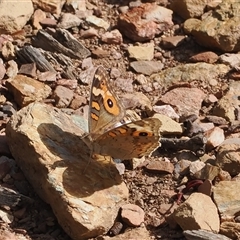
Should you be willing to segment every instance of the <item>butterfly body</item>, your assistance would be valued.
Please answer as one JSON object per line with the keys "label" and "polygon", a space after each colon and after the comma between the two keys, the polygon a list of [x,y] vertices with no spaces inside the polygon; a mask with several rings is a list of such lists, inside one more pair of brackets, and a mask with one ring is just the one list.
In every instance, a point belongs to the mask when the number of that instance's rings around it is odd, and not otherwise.
{"label": "butterfly body", "polygon": [[151,154],[156,148],[160,146],[159,140],[160,136],[159,131],[161,124],[160,120],[155,118],[150,118],[134,121],[128,121],[124,120],[126,113],[124,108],[114,92],[110,86],[110,82],[107,74],[103,67],[98,67],[95,73],[92,83],[89,112],[89,137],[91,140],[91,145],[93,153],[112,156],[113,158],[126,159],[130,159],[136,157],[140,157]]}

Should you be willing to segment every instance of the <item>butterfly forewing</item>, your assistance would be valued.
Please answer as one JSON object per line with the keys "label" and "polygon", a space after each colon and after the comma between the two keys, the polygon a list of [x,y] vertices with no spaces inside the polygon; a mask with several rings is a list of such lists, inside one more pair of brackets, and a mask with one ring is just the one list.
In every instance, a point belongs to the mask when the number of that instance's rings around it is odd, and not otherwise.
{"label": "butterfly forewing", "polygon": [[89,132],[93,140],[108,130],[123,118],[125,114],[125,111],[117,96],[116,95],[109,85],[109,78],[104,68],[100,66],[96,69],[92,83],[90,100],[89,113]]}

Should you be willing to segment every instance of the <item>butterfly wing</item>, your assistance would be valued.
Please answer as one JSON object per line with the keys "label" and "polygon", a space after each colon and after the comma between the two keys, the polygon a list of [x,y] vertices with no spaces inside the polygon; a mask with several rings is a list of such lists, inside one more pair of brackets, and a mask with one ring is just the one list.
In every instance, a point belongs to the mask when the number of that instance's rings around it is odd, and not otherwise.
{"label": "butterfly wing", "polygon": [[90,135],[93,140],[108,130],[123,118],[125,114],[125,111],[123,107],[117,97],[116,94],[109,85],[110,81],[105,69],[101,66],[96,69],[93,80],[90,94],[89,117],[89,131]]}
{"label": "butterfly wing", "polygon": [[122,125],[114,129],[110,130],[97,138],[93,143],[93,152],[99,154],[112,156],[113,158],[126,159],[130,159],[136,157],[141,157],[145,155],[150,155],[154,150],[160,146],[160,134],[159,132],[161,124],[161,120],[154,118],[148,118]]}

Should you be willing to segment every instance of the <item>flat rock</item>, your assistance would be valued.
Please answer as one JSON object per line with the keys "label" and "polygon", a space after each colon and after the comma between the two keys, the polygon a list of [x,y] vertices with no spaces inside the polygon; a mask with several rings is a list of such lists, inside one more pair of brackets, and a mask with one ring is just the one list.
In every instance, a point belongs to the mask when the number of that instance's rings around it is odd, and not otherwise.
{"label": "flat rock", "polygon": [[198,80],[207,83],[212,79],[217,80],[221,76],[228,73],[230,69],[230,67],[225,65],[226,64],[212,64],[200,62],[201,63],[190,63],[170,68],[165,69],[158,73],[151,76],[152,81],[157,81],[160,85],[164,85],[166,87],[171,86],[180,82],[190,82]]}
{"label": "flat rock", "polygon": [[24,0],[14,1],[14,5],[12,0],[3,0],[1,1],[0,2],[0,34],[7,33],[11,34],[22,29],[25,24],[29,21],[31,16],[32,16],[34,10],[32,1],[30,0]]}
{"label": "flat rock", "polygon": [[35,190],[41,198],[50,204],[61,226],[71,238],[77,240],[88,239],[106,233],[113,224],[118,213],[119,207],[123,205],[128,197],[128,191],[126,185],[122,182],[119,174],[114,165],[110,162],[111,158],[96,156],[95,160],[90,158],[90,151],[82,139],[83,134],[86,132],[87,124],[85,119],[76,115],[66,115],[60,110],[41,103],[32,103],[27,106],[14,115],[8,125],[6,131],[10,149],[17,163],[21,168],[24,174]]}
{"label": "flat rock", "polygon": [[163,66],[164,65],[160,62],[150,61],[134,61],[130,63],[130,65],[137,73],[141,73],[145,75],[150,75],[154,73],[156,73],[162,70]]}
{"label": "flat rock", "polygon": [[222,219],[233,219],[240,210],[240,192],[237,190],[240,189],[240,182],[238,181],[221,181],[214,187],[213,192],[213,198],[217,206],[217,207]]}
{"label": "flat rock", "polygon": [[63,6],[65,4],[66,0],[58,0],[60,1],[52,0],[32,0],[33,3],[38,7],[47,12],[49,12],[53,14],[56,13],[56,14],[60,14]]}
{"label": "flat rock", "polygon": [[173,217],[183,230],[196,230],[201,229],[210,231],[215,232],[219,232],[220,222],[217,210],[217,208],[210,197],[204,194],[200,193],[192,193],[189,198],[176,209],[175,210],[173,214]]}
{"label": "flat rock", "polygon": [[240,138],[229,138],[231,139],[227,139],[217,148],[216,165],[218,166],[223,170],[228,172],[231,175],[236,175],[240,173],[240,149],[239,151],[240,143]]}
{"label": "flat rock", "polygon": [[195,88],[187,88],[184,87],[180,88],[176,88],[172,90],[169,91],[160,98],[159,101],[165,104],[169,104],[175,108],[180,117],[186,117],[192,114],[196,114],[198,117],[199,113],[200,108],[201,110],[201,105],[203,100],[205,96],[205,94],[202,90]]}
{"label": "flat rock", "polygon": [[224,142],[225,138],[224,134],[224,130],[218,127],[213,127],[215,128],[211,129],[207,132],[206,132],[205,136],[207,137],[207,141],[206,145],[208,149],[212,149],[218,146],[222,143]]}
{"label": "flat rock", "polygon": [[149,61],[153,59],[154,55],[154,43],[152,42],[150,43],[144,44],[136,46],[129,46],[128,49],[129,57],[138,60],[149,60]]}
{"label": "flat rock", "polygon": [[32,78],[19,74],[14,78],[7,81],[6,84],[8,88],[9,91],[14,95],[14,99],[18,105],[22,107],[25,106],[30,103],[35,101],[39,101],[44,99],[48,97],[51,93],[51,88],[47,85],[36,80]]}
{"label": "flat rock", "polygon": [[132,204],[126,204],[121,207],[121,216],[122,220],[130,226],[140,226],[140,224],[144,222],[144,214],[145,216],[143,209],[136,205]]}

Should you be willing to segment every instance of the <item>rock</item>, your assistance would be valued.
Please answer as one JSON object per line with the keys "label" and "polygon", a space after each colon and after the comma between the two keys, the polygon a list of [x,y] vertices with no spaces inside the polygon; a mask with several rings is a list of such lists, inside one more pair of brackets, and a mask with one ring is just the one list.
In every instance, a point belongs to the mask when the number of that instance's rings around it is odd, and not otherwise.
{"label": "rock", "polygon": [[85,97],[75,94],[71,102],[70,107],[71,108],[76,110],[77,109],[81,107],[82,106],[87,104],[87,100],[86,97]]}
{"label": "rock", "polygon": [[7,66],[6,75],[10,78],[15,78],[17,75],[18,71],[18,67],[17,63],[13,60],[11,60],[7,62]]}
{"label": "rock", "polygon": [[32,102],[36,101],[40,101],[47,98],[51,93],[51,88],[48,86],[38,81],[28,77],[19,74],[11,80],[8,80],[6,83],[7,86],[9,91],[14,95],[14,99],[18,105],[22,107],[27,105]]}
{"label": "rock", "polygon": [[65,4],[66,0],[54,1],[56,0],[33,0],[32,2],[39,8],[46,12],[49,12],[53,14],[60,14],[63,6]]}
{"label": "rock", "polygon": [[223,64],[212,64],[204,63],[200,62],[202,63],[190,63],[170,68],[165,69],[158,73],[151,76],[151,80],[153,81],[157,81],[162,87],[163,84],[166,88],[167,87],[171,86],[180,82],[190,82],[198,80],[207,83],[212,79],[217,80],[218,82],[219,77],[228,73],[230,69],[229,66],[227,66]]}
{"label": "rock", "polygon": [[206,132],[205,136],[207,137],[207,141],[206,146],[208,149],[212,149],[218,146],[222,143],[223,143],[223,142],[225,138],[223,129],[222,129],[218,127],[213,127],[215,128],[211,129],[207,132]]}
{"label": "rock", "polygon": [[3,43],[2,48],[2,52],[1,52],[3,57],[5,60],[9,60],[14,59],[16,55],[14,46],[11,41],[7,41]]}
{"label": "rock", "polygon": [[199,115],[199,110],[201,109],[201,105],[203,100],[205,96],[204,92],[199,89],[195,88],[187,88],[184,87],[180,88],[176,88],[172,90],[169,91],[160,98],[159,101],[165,104],[168,104],[174,107],[174,108],[177,112],[178,115],[179,113],[180,118],[183,118],[189,116],[190,114],[194,114]]}
{"label": "rock", "polygon": [[[42,82],[47,82],[49,83],[56,82],[57,75],[56,72],[50,71],[46,71],[44,72],[39,72],[37,76],[37,79]],[[73,80],[69,80],[73,82],[75,81]],[[61,79],[58,80],[61,81]],[[59,85],[59,82],[58,83]]]}
{"label": "rock", "polygon": [[231,240],[231,239],[221,234],[217,234],[209,231],[203,230],[187,230],[183,232],[183,233],[187,240],[213,240],[211,239],[218,240]]}
{"label": "rock", "polygon": [[82,61],[82,63],[81,68],[84,70],[88,69],[93,67],[92,58],[90,57],[86,58],[85,57]]}
{"label": "rock", "polygon": [[238,82],[233,82],[229,84],[229,89],[227,93],[219,100],[217,105],[213,109],[213,114],[224,118],[229,121],[235,121],[236,119],[236,112],[239,107],[240,103],[240,99],[238,98],[238,94],[240,90],[240,83]]}
{"label": "rock", "polygon": [[72,90],[69,89],[63,86],[57,86],[53,94],[53,98],[55,99],[55,105],[60,108],[64,108],[69,106],[72,100],[74,95]]}
{"label": "rock", "polygon": [[109,57],[110,54],[108,50],[105,50],[99,47],[100,48],[97,48],[93,50],[92,51],[92,55],[97,58],[104,58]]}
{"label": "rock", "polygon": [[188,175],[189,171],[189,167],[191,163],[191,161],[183,159],[180,160],[175,164],[174,169],[174,173],[176,178],[179,178],[181,174],[183,176]]}
{"label": "rock", "polygon": [[136,46],[129,46],[128,49],[129,57],[138,60],[147,60],[149,61],[153,59],[154,55],[154,44],[153,42],[145,44]]}
{"label": "rock", "polygon": [[175,12],[179,15],[184,19],[193,18],[198,18],[202,16],[206,7],[207,2],[203,1],[205,0],[197,1],[197,2],[189,0],[185,1],[178,1],[174,0],[176,1],[172,1],[169,7]]}
{"label": "rock", "polygon": [[211,115],[207,115],[206,117],[206,121],[207,120],[215,124],[216,125],[226,125],[228,124],[228,120],[227,122],[226,119],[223,118],[218,116]]}
{"label": "rock", "polygon": [[211,51],[206,51],[208,52],[203,52],[192,56],[189,60],[192,62],[202,62],[211,63],[209,64],[215,63],[218,59],[219,58],[217,54]]}
{"label": "rock", "polygon": [[31,0],[17,1],[13,3],[11,0],[2,0],[0,3],[0,34],[11,34],[22,29],[29,20],[32,15],[34,10],[33,5]]}
{"label": "rock", "polygon": [[110,76],[113,80],[114,79],[119,78],[121,76],[122,72],[117,68],[113,67],[112,69],[111,67]]}
{"label": "rock", "polygon": [[110,158],[102,158],[99,156],[94,159],[90,159],[90,152],[86,145],[82,139],[83,134],[87,132],[87,123],[85,119],[76,115],[69,115],[65,114],[60,110],[44,104],[37,103],[33,103],[22,109],[15,115],[12,118],[7,127],[6,131],[11,152],[26,177],[41,198],[50,204],[57,218],[59,223],[68,235],[73,239],[90,239],[107,232],[113,224],[118,213],[119,207],[123,205],[128,197],[128,191]]}
{"label": "rock", "polygon": [[127,225],[135,227],[140,226],[140,224],[144,222],[144,215],[145,215],[143,210],[138,206],[133,204],[126,204],[121,207],[121,217],[122,219]]}
{"label": "rock", "polygon": [[179,116],[175,111],[170,105],[160,105],[162,106],[155,105],[154,107],[153,105],[153,110],[157,113],[167,116],[172,119],[177,121],[179,120]]}
{"label": "rock", "polygon": [[199,160],[197,160],[195,161],[190,163],[189,168],[190,175],[193,176],[203,168],[204,168],[205,164],[205,163]]}
{"label": "rock", "polygon": [[240,143],[240,138],[229,138],[231,139],[227,139],[218,147],[217,152],[216,161],[216,165],[218,166],[225,171],[229,172],[232,176],[236,175],[240,173],[240,149],[239,151]]}
{"label": "rock", "polygon": [[[208,48],[213,49],[218,49],[223,52],[236,52],[240,50],[240,46],[238,42],[240,32],[235,33],[238,26],[239,20],[239,14],[240,6],[236,2],[226,1],[221,1],[218,7],[213,10],[206,13],[205,16],[202,16],[201,20],[191,18],[185,21],[184,26],[184,30],[190,33],[199,44]],[[205,1],[203,4],[206,5]],[[178,2],[177,0],[173,2]]]}
{"label": "rock", "polygon": [[211,197],[212,191],[212,182],[208,179],[206,179],[198,188],[198,192],[201,193],[202,193],[210,197]]}
{"label": "rock", "polygon": [[216,206],[215,205],[209,196],[206,195],[201,193],[192,193],[189,198],[176,209],[175,210],[173,214],[173,217],[183,230],[197,230],[199,229],[211,231],[215,232],[219,232],[219,228],[220,224],[219,218]]}
{"label": "rock", "polygon": [[57,27],[57,23],[56,19],[50,18],[45,18],[46,19],[42,19],[40,22],[41,25],[45,27],[57,28],[55,27]]}
{"label": "rock", "polygon": [[98,36],[98,30],[94,28],[90,27],[89,29],[85,30],[81,29],[80,32],[80,37],[83,38],[89,38],[97,36],[98,38],[99,34]]}
{"label": "rock", "polygon": [[167,26],[173,26],[172,19],[172,11],[163,7],[149,3],[145,4],[141,4],[139,7],[135,7],[129,10],[128,12],[120,14],[117,25],[118,29],[127,37],[134,41],[143,42],[148,40],[153,39],[156,34],[160,34]]}
{"label": "rock", "polygon": [[194,178],[199,179],[206,179],[213,180],[218,176],[220,172],[220,168],[216,166],[214,166],[208,163],[206,163],[201,169],[193,174]]}
{"label": "rock", "polygon": [[77,27],[81,24],[82,20],[75,15],[70,13],[62,13],[60,17],[59,21],[57,25],[57,27],[65,29],[74,28],[72,27]]}
{"label": "rock", "polygon": [[151,110],[152,108],[151,102],[149,98],[147,96],[140,92],[135,92],[134,94],[132,93],[127,93],[123,95],[121,99],[125,108],[130,109],[139,108],[143,110]]}
{"label": "rock", "polygon": [[115,29],[109,32],[107,32],[102,35],[101,34],[101,39],[102,41],[107,43],[110,44],[114,44],[118,45],[122,44],[123,40],[121,33],[120,34],[119,30]]}
{"label": "rock", "polygon": [[164,48],[168,49],[172,49],[182,44],[185,39],[185,36],[172,36],[170,37],[166,37],[162,38],[161,44],[162,44]]}
{"label": "rock", "polygon": [[160,130],[161,134],[165,135],[163,136],[170,135],[181,135],[183,131],[183,130],[180,124],[177,122],[173,120],[169,117],[161,114],[155,114],[154,113],[153,118],[158,118],[162,123]]}
{"label": "rock", "polygon": [[116,87],[126,92],[132,93],[134,89],[133,88],[133,79],[129,78],[117,78],[115,82]]}
{"label": "rock", "polygon": [[213,190],[213,199],[216,204],[222,220],[233,219],[240,210],[240,192],[236,191],[240,186],[240,182],[238,181],[221,181],[217,184],[216,184]]}
{"label": "rock", "polygon": [[21,65],[20,70],[19,68],[18,74],[22,74],[33,78],[37,77],[36,76],[37,67],[36,69],[36,63],[28,63],[30,64],[25,64]]}
{"label": "rock", "polygon": [[146,165],[146,170],[148,171],[160,173],[168,173],[172,174],[174,169],[174,167],[172,163],[171,162],[157,161],[151,161],[150,163]]}
{"label": "rock", "polygon": [[77,80],[65,79],[60,79],[57,81],[57,85],[66,87],[67,88],[73,90],[77,88],[78,86],[78,82]]}
{"label": "rock", "polygon": [[161,62],[149,61],[134,61],[130,63],[130,65],[137,73],[141,73],[146,75],[150,75],[154,73],[158,72],[163,68],[163,64]]}
{"label": "rock", "polygon": [[86,22],[88,22],[90,24],[95,26],[96,27],[105,29],[107,32],[108,28],[109,30],[110,24],[101,18],[99,18],[93,15],[88,16],[86,18]]}
{"label": "rock", "polygon": [[236,54],[227,53],[220,55],[219,60],[219,61],[232,67],[233,68],[237,69],[238,71],[240,68],[240,54],[238,53]]}
{"label": "rock", "polygon": [[222,222],[220,228],[220,233],[224,234],[225,235],[231,239],[239,239],[240,225],[240,223],[232,222]]}
{"label": "rock", "polygon": [[37,29],[37,30],[42,29],[42,27],[40,23],[40,22],[46,18],[46,13],[40,9],[36,9],[33,15],[32,20],[33,27]]}

